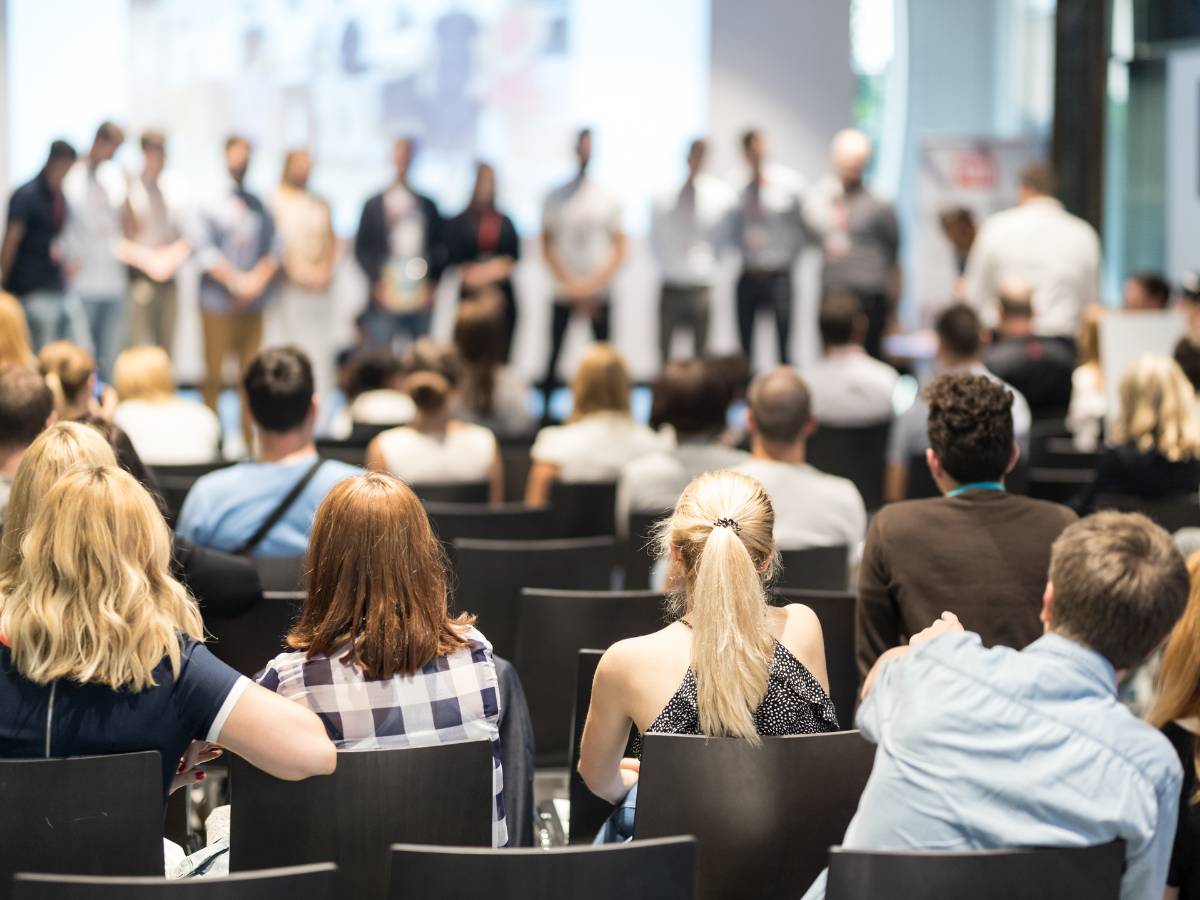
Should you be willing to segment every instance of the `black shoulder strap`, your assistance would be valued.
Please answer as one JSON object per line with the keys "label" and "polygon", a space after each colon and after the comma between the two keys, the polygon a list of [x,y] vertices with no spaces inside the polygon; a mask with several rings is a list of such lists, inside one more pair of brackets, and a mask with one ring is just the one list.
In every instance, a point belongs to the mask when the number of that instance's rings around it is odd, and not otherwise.
{"label": "black shoulder strap", "polygon": [[264,520],[256,531],[242,544],[232,551],[234,555],[243,556],[248,555],[258,546],[285,515],[295,503],[326,460],[318,458]]}

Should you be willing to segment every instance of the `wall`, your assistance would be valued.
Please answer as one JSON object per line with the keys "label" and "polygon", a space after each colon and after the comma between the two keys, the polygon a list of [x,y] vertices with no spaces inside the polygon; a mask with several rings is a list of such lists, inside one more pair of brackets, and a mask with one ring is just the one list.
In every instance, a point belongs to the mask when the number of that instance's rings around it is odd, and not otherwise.
{"label": "wall", "polygon": [[1167,73],[1166,120],[1167,169],[1166,184],[1171,188],[1166,192],[1167,250],[1167,272],[1175,279],[1188,270],[1200,270],[1200,190],[1200,84],[1200,48],[1173,50],[1168,56]]}

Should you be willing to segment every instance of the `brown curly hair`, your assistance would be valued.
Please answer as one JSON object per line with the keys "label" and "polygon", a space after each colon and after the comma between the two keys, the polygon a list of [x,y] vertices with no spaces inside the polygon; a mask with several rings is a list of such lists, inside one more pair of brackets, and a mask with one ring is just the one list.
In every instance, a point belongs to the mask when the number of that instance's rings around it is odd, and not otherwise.
{"label": "brown curly hair", "polygon": [[925,389],[925,398],[929,406],[928,441],[945,471],[960,484],[999,480],[1005,475],[1011,456],[1014,439],[1012,412],[1013,398],[1009,388],[987,376],[966,374],[945,374],[936,379]]}

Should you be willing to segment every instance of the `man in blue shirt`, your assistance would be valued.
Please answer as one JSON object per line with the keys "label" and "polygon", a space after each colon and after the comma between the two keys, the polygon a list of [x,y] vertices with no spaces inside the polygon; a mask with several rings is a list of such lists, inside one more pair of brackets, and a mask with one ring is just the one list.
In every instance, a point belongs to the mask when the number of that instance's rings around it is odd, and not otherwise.
{"label": "man in blue shirt", "polygon": [[[317,408],[311,363],[305,354],[294,346],[263,350],[254,357],[243,376],[243,389],[259,438],[258,458],[200,477],[185,499],[178,522],[177,534],[195,543],[224,551],[262,557],[299,557],[305,553],[315,511],[330,489],[342,479],[362,472],[359,468],[332,460],[319,461],[313,437]],[[259,533],[275,514],[278,520],[264,533]],[[290,504],[283,502],[304,482]]]}
{"label": "man in blue shirt", "polygon": [[[949,612],[905,646],[883,654],[867,677],[855,724],[878,747],[873,770],[842,844],[853,849],[952,851],[1026,846],[1084,846],[1124,839],[1127,865],[1121,884],[1121,900],[1149,900],[1163,895],[1176,824],[1182,774],[1177,755],[1163,735],[1137,718],[1117,700],[1117,679],[1162,643],[1184,608],[1189,588],[1185,563],[1166,532],[1141,515],[1104,512],[1070,525],[1054,543],[1042,614],[1046,634],[1022,651],[1001,647],[988,649]],[[804,896],[808,900],[825,897],[824,873]]]}

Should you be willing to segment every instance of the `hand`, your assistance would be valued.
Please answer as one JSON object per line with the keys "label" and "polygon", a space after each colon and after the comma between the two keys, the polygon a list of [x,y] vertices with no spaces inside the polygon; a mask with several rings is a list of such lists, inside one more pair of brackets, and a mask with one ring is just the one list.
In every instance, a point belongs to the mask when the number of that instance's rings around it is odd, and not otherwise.
{"label": "hand", "polygon": [[944,610],[940,618],[919,633],[910,638],[909,646],[914,647],[949,632],[961,632],[965,629],[955,614]]}
{"label": "hand", "polygon": [[258,281],[251,273],[239,273],[233,280],[230,291],[234,304],[238,306],[244,306],[253,303],[258,297],[261,291]]}
{"label": "hand", "polygon": [[203,781],[207,774],[198,767],[214,760],[223,754],[223,750],[218,745],[205,741],[192,741],[181,758],[172,784],[171,791]]}
{"label": "hand", "polygon": [[637,784],[640,773],[640,760],[633,758],[623,758],[619,765],[619,774],[626,793],[630,790]]}

